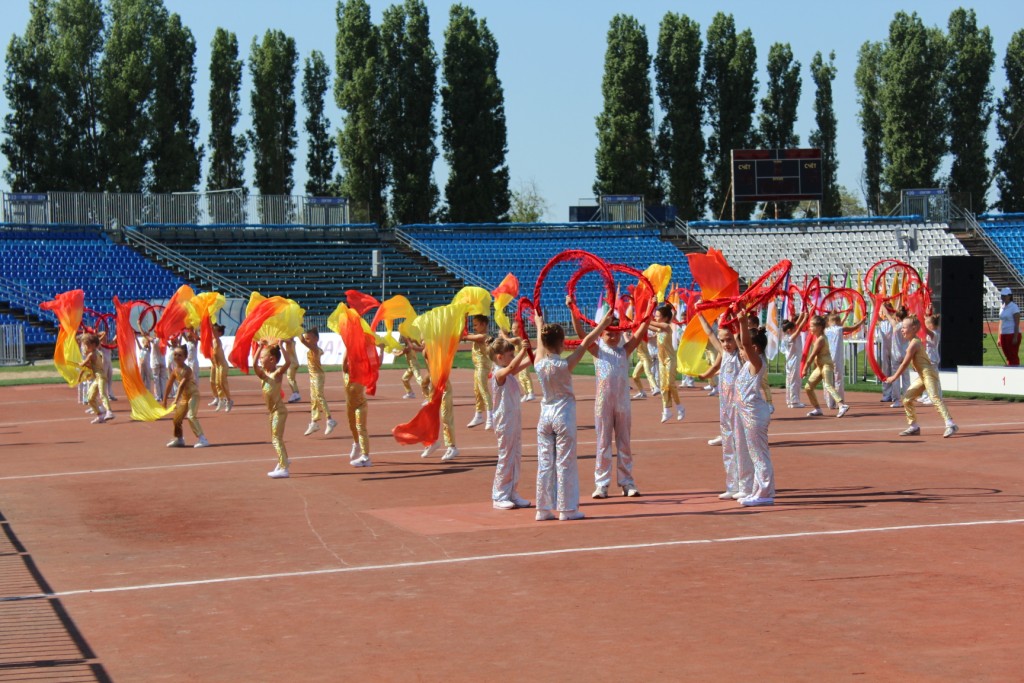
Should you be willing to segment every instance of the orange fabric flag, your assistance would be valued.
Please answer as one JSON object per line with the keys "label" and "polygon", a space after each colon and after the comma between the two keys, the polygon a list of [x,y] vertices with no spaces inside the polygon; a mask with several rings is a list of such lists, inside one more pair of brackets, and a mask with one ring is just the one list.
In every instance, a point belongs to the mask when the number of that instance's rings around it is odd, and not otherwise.
{"label": "orange fabric flag", "polygon": [[160,351],[165,353],[168,341],[182,333],[187,327],[186,320],[190,311],[188,304],[195,295],[190,285],[182,285],[175,293],[165,307],[161,316],[154,328],[154,332],[160,340]]}
{"label": "orange fabric flag", "polygon": [[71,387],[77,385],[80,372],[79,365],[82,361],[81,351],[77,337],[78,330],[81,324],[84,308],[84,290],[78,289],[58,294],[53,300],[40,303],[40,308],[52,311],[58,319],[59,329],[54,352],[54,364],[59,373]]}
{"label": "orange fabric flag", "polygon": [[376,336],[357,311],[341,302],[328,319],[328,327],[341,336],[345,349],[349,381],[363,385],[368,395],[375,395],[376,386],[379,376],[380,358],[377,352]]}
{"label": "orange fabric flag", "polygon": [[428,446],[437,440],[440,428],[440,409],[443,393],[452,369],[452,365],[468,314],[466,305],[450,304],[433,309],[418,317],[412,327],[415,333],[422,341],[425,347],[428,370],[434,389],[430,402],[421,408],[411,421],[396,426],[393,430],[394,438],[400,443],[408,445],[419,443]]}
{"label": "orange fabric flag", "polygon": [[651,264],[643,273],[652,284],[656,298],[659,303],[665,301],[665,291],[671,279],[672,273],[671,265]]}
{"label": "orange fabric flag", "polygon": [[455,305],[462,305],[466,308],[465,315],[490,315],[491,299],[491,294],[487,290],[480,287],[470,286],[465,286],[456,294],[451,303]]}
{"label": "orange fabric flag", "polygon": [[119,355],[121,378],[125,393],[130,403],[132,419],[149,422],[157,420],[173,412],[174,407],[164,408],[155,398],[143,381],[136,354],[136,335],[131,323],[131,310],[135,302],[124,304],[115,296],[113,300],[116,313],[117,346]]}
{"label": "orange fabric flag", "polygon": [[393,351],[398,350],[401,346],[394,338],[391,333],[394,320],[404,318],[403,322],[399,327],[399,331],[403,336],[408,336],[409,325],[417,318],[417,314],[406,297],[399,294],[387,300],[380,305],[370,326],[371,330],[376,334],[379,323],[384,322],[385,330],[382,340],[385,347]]}
{"label": "orange fabric flag", "polygon": [[247,311],[247,316],[236,332],[232,349],[229,356],[229,361],[245,373],[249,373],[249,360],[252,345],[257,334],[266,322],[286,309],[290,302],[282,297],[272,297],[258,302],[251,310]]}
{"label": "orange fabric flag", "polygon": [[[712,248],[706,254],[694,253],[688,254],[690,269],[696,284],[700,287],[701,297],[705,302],[720,298],[735,297],[739,295],[739,279],[737,271],[730,267],[722,253]],[[703,373],[710,367],[703,355],[708,342],[707,334],[698,321],[691,321],[685,328],[677,350],[677,360],[681,372],[688,375],[697,375]],[[725,309],[710,309],[698,313],[712,324]]]}
{"label": "orange fabric flag", "polygon": [[495,313],[494,318],[500,329],[507,333],[511,330],[511,325],[505,309],[511,301],[518,299],[520,287],[519,282],[514,274],[508,273],[496,289],[491,292],[494,299],[494,305]]}
{"label": "orange fabric flag", "polygon": [[348,307],[355,309],[360,316],[364,315],[369,311],[380,306],[380,301],[370,295],[361,292],[357,290],[346,290],[345,294]]}
{"label": "orange fabric flag", "polygon": [[217,313],[225,304],[225,297],[221,294],[214,292],[204,292],[194,296],[186,306],[188,312],[186,318],[186,326],[191,329],[199,328],[201,332],[200,337],[200,351],[206,359],[211,359],[213,352],[213,335],[212,326],[217,320]]}

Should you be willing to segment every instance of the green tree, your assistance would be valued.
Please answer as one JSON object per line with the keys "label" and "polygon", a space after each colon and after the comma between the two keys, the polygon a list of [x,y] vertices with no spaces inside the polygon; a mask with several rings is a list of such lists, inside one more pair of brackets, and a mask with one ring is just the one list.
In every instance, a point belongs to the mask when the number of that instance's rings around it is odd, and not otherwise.
{"label": "green tree", "polygon": [[384,148],[391,179],[391,220],[397,224],[423,223],[431,220],[439,198],[439,191],[433,179],[433,166],[437,156],[435,106],[437,99],[437,56],[429,34],[429,15],[423,0],[406,0],[403,4],[390,7],[385,10],[380,30],[381,40],[382,81],[388,85],[382,89],[382,110],[381,123],[384,129]]}
{"label": "green tree", "polygon": [[54,57],[55,33],[52,8],[48,0],[33,0],[30,4],[30,18],[23,36],[13,36],[7,50],[4,90],[10,109],[4,118],[3,131],[4,139],[0,146],[9,163],[3,176],[15,192],[62,189],[59,150],[52,142],[60,138],[62,127],[58,89],[49,75],[49,69]]}
{"label": "green tree", "polygon": [[689,220],[701,218],[705,213],[707,186],[703,163],[705,142],[701,125],[703,110],[700,88],[700,71],[702,42],[700,25],[685,15],[667,12],[660,25],[657,53],[654,59],[656,86],[661,108],[665,113],[659,129],[657,142],[658,162],[667,184],[669,203],[675,206],[680,217]]}
{"label": "green tree", "polygon": [[[794,131],[802,86],[799,61],[795,60],[789,44],[775,43],[769,49],[767,68],[768,79],[767,91],[761,102],[761,112],[759,118],[759,144],[772,149],[792,148],[799,146],[799,137]],[[779,218],[791,218],[796,204],[792,202],[775,202],[775,215]]]}
{"label": "green tree", "polygon": [[[756,49],[750,29],[737,34],[733,17],[720,12],[714,17],[707,31],[702,84],[702,95],[705,103],[707,120],[712,132],[708,139],[706,163],[710,177],[709,181],[711,208],[716,216],[724,214],[731,187],[731,150],[751,147],[755,142],[753,116],[756,106],[757,81],[756,76]],[[755,208],[753,204],[745,203],[736,205],[736,219],[747,219]]]}
{"label": "green tree", "polygon": [[[839,185],[837,188],[837,193],[839,197],[840,209],[836,215],[845,216],[866,216],[870,214],[867,208],[854,193],[848,190],[845,186]],[[824,214],[823,215],[829,216],[832,214]]]}
{"label": "green tree", "polygon": [[59,135],[54,138],[62,165],[59,184],[52,188],[73,191],[100,191],[106,188],[103,159],[103,137],[101,127],[101,91],[100,62],[104,41],[104,15],[101,0],[58,0],[54,6],[55,42],[50,73],[58,88],[63,125]]}
{"label": "green tree", "polygon": [[250,51],[249,67],[252,80],[251,105],[252,127],[248,135],[254,156],[254,175],[255,185],[263,195],[290,195],[293,188],[293,168],[297,141],[296,122],[296,105],[294,95],[298,57],[294,39],[277,30],[268,30],[260,43],[254,37]]}
{"label": "green tree", "polygon": [[881,65],[885,47],[881,42],[864,42],[860,49],[855,77],[860,109],[858,115],[861,124],[863,144],[865,156],[863,171],[863,179],[865,202],[874,215],[880,215],[884,213],[880,204],[882,174],[884,165],[883,146],[883,128],[884,112],[881,99]]}
{"label": "green tree", "polygon": [[531,179],[527,181],[521,181],[511,193],[509,221],[516,223],[535,223],[541,221],[551,206],[543,196],[535,180]]}
{"label": "green tree", "polygon": [[235,34],[218,27],[215,32],[211,47],[209,109],[210,130],[209,145],[211,156],[207,182],[207,190],[221,190],[242,188],[244,184],[244,160],[247,148],[247,141],[244,135],[235,135],[234,131],[240,119],[240,93],[243,63],[239,56],[238,40]]}
{"label": "green tree", "polygon": [[997,107],[997,132],[1001,145],[995,155],[996,182],[1000,195],[998,206],[1003,213],[1024,212],[1024,29],[1013,34],[1007,48],[1004,63],[1007,84]]}
{"label": "green tree", "polygon": [[149,145],[153,128],[151,106],[155,80],[152,46],[157,32],[167,25],[167,13],[161,0],[109,0],[110,19],[100,66],[101,82],[101,121],[103,132],[103,161],[106,170],[107,190],[123,192],[141,192],[147,183],[147,163],[150,157]]}
{"label": "green tree", "polygon": [[832,84],[837,74],[835,63],[835,54],[833,50],[826,63],[820,51],[816,53],[811,62],[810,69],[816,88],[814,105],[816,128],[809,136],[809,141],[812,146],[822,150],[822,189],[821,212],[823,216],[832,217],[846,214],[842,213],[842,201],[837,180],[838,159],[836,154],[837,134],[837,122],[833,103]]}
{"label": "green tree", "polygon": [[944,75],[948,61],[945,37],[938,28],[926,28],[917,13],[897,12],[890,25],[887,46],[881,59],[881,103],[884,110],[882,125],[884,154],[886,162],[882,177],[892,203],[897,199],[901,190],[910,188],[935,187],[938,182],[937,174],[947,147],[946,133],[948,117],[944,94]]}
{"label": "green tree", "polygon": [[451,8],[446,32],[443,60],[442,113],[442,139],[445,156],[449,166],[449,176],[445,190],[448,220],[455,222],[490,222],[504,220],[510,208],[509,171],[506,163],[507,135],[503,88],[497,74],[498,45],[485,20],[477,18],[473,9],[455,3]]}
{"label": "green tree", "polygon": [[156,33],[153,43],[154,69],[154,90],[151,110],[152,136],[149,145],[149,152],[152,165],[149,190],[155,194],[196,190],[200,181],[203,146],[198,144],[199,124],[193,115],[196,71],[195,62],[196,45],[191,31],[183,25],[179,14],[170,14],[162,29]]}
{"label": "green tree", "polygon": [[330,70],[323,53],[314,49],[304,63],[302,97],[307,113],[305,128],[308,138],[306,166],[308,177],[305,187],[306,195],[317,196],[327,196],[337,189],[333,184],[336,163],[334,145],[329,132],[329,122],[325,114],[325,98],[329,85]]}
{"label": "green tree", "polygon": [[948,23],[948,40],[950,59],[946,77],[946,99],[949,112],[949,147],[953,157],[950,173],[950,190],[958,196],[958,201],[978,213],[983,213],[987,207],[986,194],[989,183],[988,152],[986,136],[992,119],[992,90],[990,80],[995,58],[989,27],[979,29],[974,10],[959,8],[951,13]]}
{"label": "green tree", "polygon": [[618,14],[612,18],[608,33],[602,84],[603,110],[596,118],[598,145],[596,155],[596,179],[592,188],[596,195],[627,194],[641,194],[648,203],[660,203],[662,197],[655,153],[653,103],[649,73],[651,60],[645,28],[632,16]]}

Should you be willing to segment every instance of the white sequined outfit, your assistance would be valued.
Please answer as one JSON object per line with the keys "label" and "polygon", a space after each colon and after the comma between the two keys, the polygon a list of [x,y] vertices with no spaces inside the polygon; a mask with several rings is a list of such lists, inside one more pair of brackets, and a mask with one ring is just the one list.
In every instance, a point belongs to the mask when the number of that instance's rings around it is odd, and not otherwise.
{"label": "white sequined outfit", "polygon": [[784,334],[781,343],[781,349],[785,357],[785,375],[786,379],[785,392],[787,406],[793,406],[801,403],[800,394],[801,381],[800,372],[803,335],[801,332],[794,341],[788,334]]}
{"label": "white sequined outfit", "polygon": [[[843,344],[843,326],[829,325],[824,332],[833,361],[833,386],[840,397],[845,399],[844,380],[845,362]],[[839,408],[830,394],[826,391],[825,400],[828,408],[833,409]]]}
{"label": "white sequined outfit", "polygon": [[597,343],[598,350],[595,360],[596,390],[595,405],[596,456],[595,469],[595,484],[604,488],[611,484],[613,453],[617,450],[617,482],[620,487],[635,483],[632,476],[631,431],[631,412],[629,388],[629,359],[622,341],[615,347],[609,346],[602,338]]}
{"label": "white sequined outfit", "polygon": [[489,379],[493,410],[493,425],[498,447],[497,462],[492,491],[492,501],[511,501],[518,496],[517,488],[520,475],[522,454],[521,391],[517,378],[513,375],[506,375],[504,384],[499,384],[493,374]]}
{"label": "white sequined outfit", "polygon": [[579,505],[579,481],[577,459],[577,427],[576,404],[572,386],[572,379],[567,360],[549,354],[535,365],[543,396],[537,431],[538,462],[536,507],[539,512],[555,510],[562,512],[576,510]]}
{"label": "white sequined outfit", "polygon": [[774,475],[769,452],[768,427],[770,420],[769,408],[761,391],[762,378],[767,371],[767,365],[762,359],[762,367],[757,373],[753,373],[750,363],[744,363],[736,376],[735,383],[736,389],[736,459],[741,463],[746,461],[752,464],[752,473],[747,484],[741,486],[741,490],[748,493],[755,498],[774,498]]}
{"label": "white sequined outfit", "polygon": [[652,359],[651,368],[652,376],[648,378],[651,383],[652,392],[655,388],[660,388],[661,383],[660,374],[660,369],[659,365],[656,361],[658,354],[658,347],[655,333],[648,336],[647,349],[649,354]]}
{"label": "white sequined outfit", "polygon": [[[897,370],[905,355],[910,342],[905,340],[902,335],[902,325],[897,325],[892,329],[891,336],[892,371]],[[892,402],[901,401],[903,396],[910,387],[910,371],[909,367],[891,384],[892,392]]]}
{"label": "white sequined outfit", "polygon": [[[877,324],[875,330],[875,341],[878,345],[879,354],[877,359],[883,375],[887,378],[898,366],[902,358],[894,362],[892,336],[892,326],[888,320],[882,319]],[[893,396],[893,384],[883,384],[882,401],[889,401],[898,400],[899,396]]]}
{"label": "white sequined outfit", "polygon": [[741,363],[738,352],[728,353],[724,351],[719,372],[720,425],[722,438],[723,460],[726,476],[726,487],[727,491],[749,493],[752,483],[752,464],[747,456],[741,457],[737,444],[737,430],[742,428],[738,412],[738,398],[736,382]]}

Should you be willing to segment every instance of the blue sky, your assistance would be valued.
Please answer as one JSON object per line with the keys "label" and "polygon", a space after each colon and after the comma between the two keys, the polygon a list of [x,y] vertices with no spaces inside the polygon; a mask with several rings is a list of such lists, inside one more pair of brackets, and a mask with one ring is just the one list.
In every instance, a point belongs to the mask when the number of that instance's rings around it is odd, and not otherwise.
{"label": "blue sky", "polygon": [[[709,5],[697,3],[539,0],[473,0],[465,3],[486,19],[500,46],[498,69],[505,91],[508,128],[508,160],[513,186],[532,179],[549,203],[548,220],[567,220],[568,206],[592,195],[596,138],[594,119],[602,108],[601,85],[606,35],[611,17],[620,12],[632,14],[646,27],[652,52],[656,49],[658,26],[666,11],[686,13],[706,29],[717,11],[733,14],[739,31],[749,27],[755,37],[762,90],[766,57],[771,43],[788,42],[803,67],[803,86],[797,131],[804,145],[813,126],[814,87],[807,67],[815,52],[835,50],[838,73],[833,89],[838,123],[839,182],[859,194],[863,154],[853,79],[858,48],[865,40],[883,40],[896,10],[917,11],[927,25],[945,26],[950,12],[965,3],[942,0],[901,5],[875,0],[812,3],[781,0],[771,3],[725,0]],[[209,130],[206,119],[210,42],[218,25],[236,33],[245,57],[253,38],[273,27],[293,36],[303,59],[313,49],[323,50],[333,68],[335,36],[335,3],[331,0],[163,0],[170,11],[179,13],[194,33],[198,45],[197,62],[196,112],[204,142]],[[997,63],[992,82],[997,98],[1005,85],[1002,62],[1011,34],[1024,27],[1024,14],[1017,3],[992,0],[973,4],[980,24],[991,27]],[[5,0],[2,37],[4,50],[11,34],[23,32],[28,18],[28,0]],[[427,0],[435,46],[440,56],[450,1]],[[304,112],[299,104],[300,145],[295,171],[297,193],[306,179],[301,123]],[[243,125],[248,126],[249,78],[246,69],[243,85]],[[389,1],[371,0],[374,20],[378,22]],[[434,172],[442,193],[447,169],[440,158]],[[342,124],[342,114],[331,101],[327,112],[336,128]],[[0,96],[0,115],[7,112],[7,102]]]}

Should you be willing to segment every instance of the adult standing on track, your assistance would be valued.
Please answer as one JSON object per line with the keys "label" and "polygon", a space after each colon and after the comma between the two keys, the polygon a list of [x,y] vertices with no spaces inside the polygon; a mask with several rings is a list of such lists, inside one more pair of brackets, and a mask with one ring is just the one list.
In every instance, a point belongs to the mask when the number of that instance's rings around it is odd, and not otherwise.
{"label": "adult standing on track", "polygon": [[1021,314],[1018,305],[1013,301],[1012,290],[1007,287],[1000,291],[1002,304],[999,311],[1000,325],[1000,332],[999,343],[1008,366],[1020,366],[1019,351],[1021,342],[1020,323]]}

